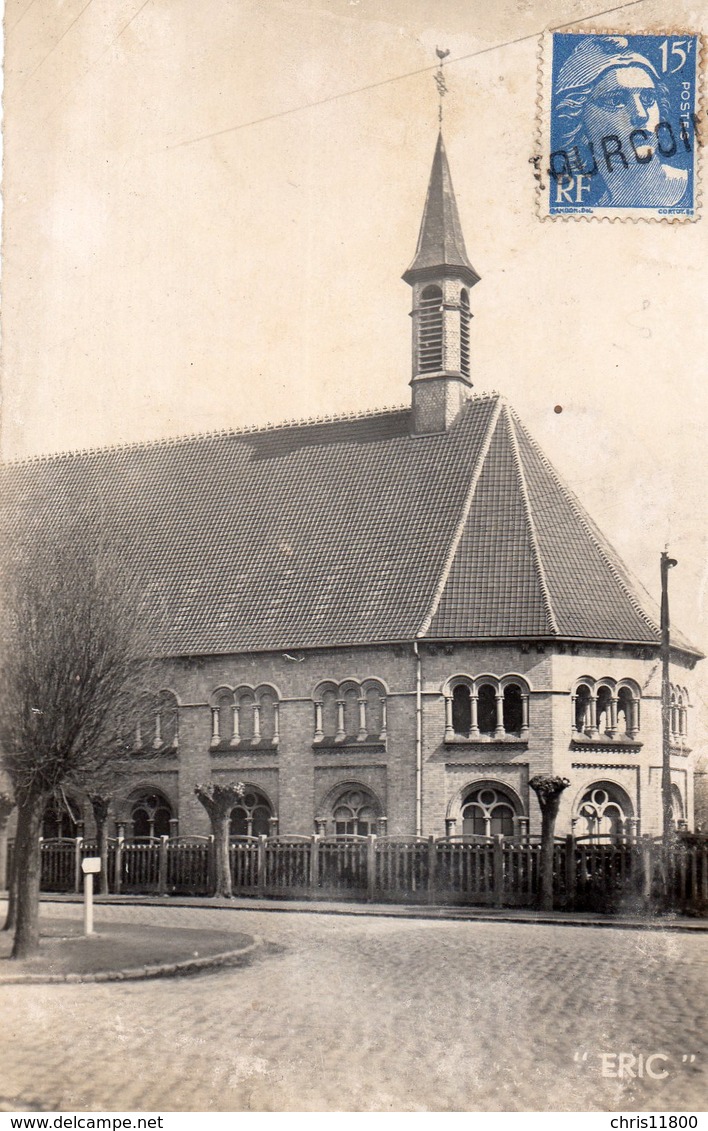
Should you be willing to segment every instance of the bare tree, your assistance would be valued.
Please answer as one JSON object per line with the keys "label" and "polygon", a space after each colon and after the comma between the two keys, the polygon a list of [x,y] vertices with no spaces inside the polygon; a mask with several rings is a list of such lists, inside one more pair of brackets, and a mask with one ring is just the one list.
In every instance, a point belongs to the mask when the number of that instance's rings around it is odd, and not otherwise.
{"label": "bare tree", "polygon": [[231,812],[244,793],[244,785],[240,783],[207,783],[195,785],[195,794],[209,815],[214,836],[215,862],[215,894],[229,899],[232,895],[232,880],[229,855],[229,827]]}
{"label": "bare tree", "polygon": [[570,784],[569,779],[557,776],[536,775],[529,780],[529,785],[536,793],[541,811],[542,819],[540,873],[540,905],[542,910],[553,910],[553,874],[554,830],[562,793]]}
{"label": "bare tree", "polygon": [[3,644],[0,660],[0,748],[3,766],[12,784],[19,811],[15,844],[16,918],[13,958],[23,958],[35,952],[39,945],[40,828],[46,802],[62,785],[81,786],[125,759],[124,720],[131,720],[145,678],[153,628],[152,601],[144,597],[134,576],[108,552],[103,540],[85,517],[60,527],[25,529],[3,545],[0,562],[0,626]]}

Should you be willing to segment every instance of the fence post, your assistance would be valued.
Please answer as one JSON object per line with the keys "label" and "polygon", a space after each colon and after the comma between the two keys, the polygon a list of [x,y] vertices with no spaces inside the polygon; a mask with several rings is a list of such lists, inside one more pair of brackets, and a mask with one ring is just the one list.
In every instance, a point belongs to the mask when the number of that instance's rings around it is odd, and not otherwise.
{"label": "fence post", "polygon": [[503,904],[504,888],[504,868],[503,851],[504,839],[502,834],[495,834],[493,842],[493,872],[494,894],[494,905],[500,908]]}
{"label": "fence post", "polygon": [[309,884],[314,893],[319,885],[319,863],[320,835],[314,834],[311,839],[310,855]]}
{"label": "fence post", "polygon": [[167,895],[167,857],[169,836],[163,835],[160,839],[158,863],[158,895]]}
{"label": "fence post", "polygon": [[119,833],[117,838],[114,859],[114,890],[115,894],[121,894],[122,878],[122,861],[124,842],[124,837]]}
{"label": "fence post", "polygon": [[74,893],[80,893],[81,889],[82,870],[81,867],[81,853],[83,838],[79,836],[75,838],[74,857]]}
{"label": "fence post", "polygon": [[216,860],[215,839],[213,834],[210,834],[208,838],[207,861],[207,883],[210,896],[216,896]]}
{"label": "fence post", "polygon": [[267,837],[261,834],[258,839],[257,875],[258,896],[265,896],[266,880],[266,847]]}
{"label": "fence post", "polygon": [[374,900],[376,888],[376,838],[375,834],[369,834],[367,838],[367,898],[370,903]]}
{"label": "fence post", "polygon": [[575,910],[577,880],[577,873],[575,851],[575,836],[571,833],[566,836],[565,845],[565,869],[566,901],[566,910],[573,911]]}
{"label": "fence post", "polygon": [[427,895],[428,903],[432,903],[435,901],[436,883],[436,869],[437,857],[435,839],[432,833],[428,838],[428,865],[427,888]]}
{"label": "fence post", "polygon": [[653,855],[652,851],[653,843],[650,836],[645,835],[640,838],[641,842],[642,875],[643,879],[643,898],[647,908],[651,904],[652,894],[653,862]]}

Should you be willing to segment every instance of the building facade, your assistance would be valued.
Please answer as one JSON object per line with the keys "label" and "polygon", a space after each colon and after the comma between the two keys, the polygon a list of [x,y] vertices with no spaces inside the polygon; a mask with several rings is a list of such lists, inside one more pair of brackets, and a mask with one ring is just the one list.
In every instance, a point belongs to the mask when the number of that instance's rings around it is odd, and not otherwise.
{"label": "building facade", "polygon": [[[114,800],[114,825],[128,835],[201,834],[210,830],[193,786],[207,780],[244,782],[245,795],[232,814],[232,834],[524,835],[540,832],[540,813],[528,780],[540,772],[568,777],[556,831],[580,834],[660,834],[662,742],[659,615],[500,394],[473,394],[470,331],[472,289],[479,280],[466,252],[442,136],[437,143],[415,258],[404,276],[413,294],[411,404],[403,409],[60,456],[7,467],[8,490],[17,507],[34,506],[51,523],[86,497],[99,499],[109,530],[168,614],[155,646],[160,674],[135,722],[135,776]],[[691,680],[700,653],[677,632],[672,638],[671,768],[675,820],[692,828]],[[47,810],[44,835],[74,835],[91,821],[79,795]]]}

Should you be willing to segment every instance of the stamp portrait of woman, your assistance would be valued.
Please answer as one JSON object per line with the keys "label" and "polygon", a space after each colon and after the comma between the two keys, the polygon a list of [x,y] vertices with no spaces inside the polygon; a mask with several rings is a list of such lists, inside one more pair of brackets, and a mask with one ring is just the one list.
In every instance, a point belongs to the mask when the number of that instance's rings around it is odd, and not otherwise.
{"label": "stamp portrait of woman", "polygon": [[686,124],[679,124],[677,112],[672,117],[669,91],[652,62],[642,53],[632,50],[627,39],[620,36],[587,36],[581,40],[560,67],[554,85],[553,117],[556,125],[554,148],[563,153],[564,170],[574,175],[583,174],[590,178],[589,203],[598,206],[625,207],[672,207],[680,203],[688,190],[689,176],[687,168],[665,159],[678,151],[680,143],[687,149]]}

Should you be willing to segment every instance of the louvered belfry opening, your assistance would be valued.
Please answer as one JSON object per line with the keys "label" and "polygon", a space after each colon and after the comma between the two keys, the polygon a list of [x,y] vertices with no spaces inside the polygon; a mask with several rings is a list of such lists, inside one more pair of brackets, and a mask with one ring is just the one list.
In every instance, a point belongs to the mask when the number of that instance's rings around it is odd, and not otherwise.
{"label": "louvered belfry opening", "polygon": [[470,377],[469,325],[471,316],[469,302],[469,295],[466,289],[463,288],[460,295],[460,369],[462,373],[466,378]]}
{"label": "louvered belfry opening", "polygon": [[443,317],[442,292],[439,286],[430,286],[425,288],[421,295],[419,317],[419,349],[418,366],[419,372],[427,373],[440,371],[443,367]]}

